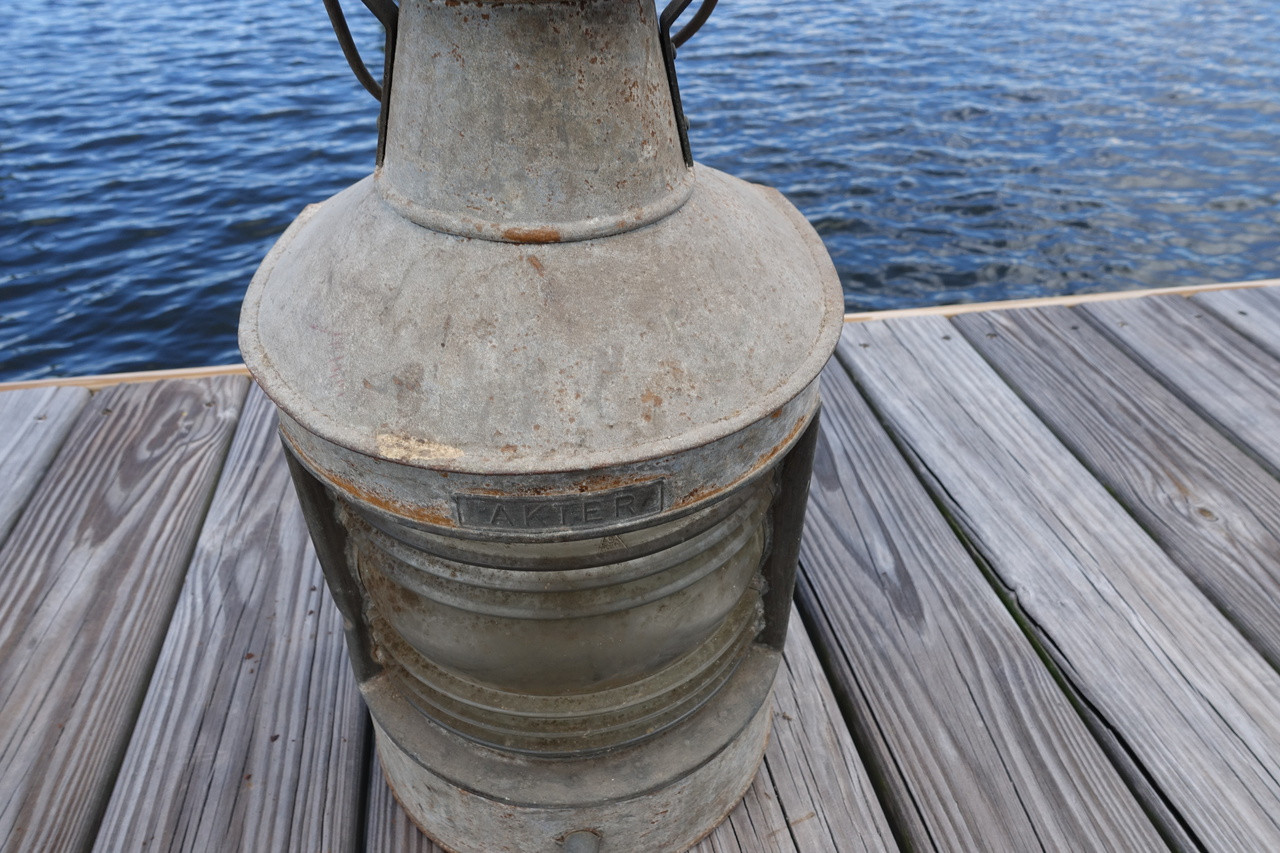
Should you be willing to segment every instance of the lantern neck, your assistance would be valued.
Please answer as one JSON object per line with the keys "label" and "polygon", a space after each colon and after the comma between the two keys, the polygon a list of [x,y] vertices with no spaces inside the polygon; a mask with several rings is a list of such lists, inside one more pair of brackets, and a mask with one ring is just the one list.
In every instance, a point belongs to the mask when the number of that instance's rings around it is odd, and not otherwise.
{"label": "lantern neck", "polygon": [[653,0],[526,0],[518,3],[447,0],[402,0],[400,11],[384,158],[376,176],[379,193],[404,216],[433,230],[510,242],[558,242],[604,236],[649,224],[681,207],[693,190],[693,171],[685,164],[661,51]]}

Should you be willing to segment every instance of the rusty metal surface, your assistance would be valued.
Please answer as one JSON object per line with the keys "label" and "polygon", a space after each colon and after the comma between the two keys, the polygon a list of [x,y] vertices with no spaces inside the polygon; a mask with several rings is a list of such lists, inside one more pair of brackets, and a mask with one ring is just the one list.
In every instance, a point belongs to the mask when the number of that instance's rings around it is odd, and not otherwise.
{"label": "rusty metal surface", "polygon": [[405,0],[400,7],[395,86],[391,96],[386,154],[378,176],[378,191],[408,219],[439,231],[521,243],[544,243],[600,236],[661,218],[682,204],[691,189],[692,175],[682,158],[652,3],[592,0],[570,3],[506,3]]}
{"label": "rusty metal surface", "polygon": [[697,190],[682,209],[652,226],[601,240],[531,247],[449,236],[413,225],[387,206],[367,179],[310,212],[305,224],[286,232],[249,287],[242,315],[241,346],[247,365],[271,398],[310,432],[363,455],[444,471],[518,473],[579,470],[659,457],[711,443],[768,416],[805,389],[828,358],[840,331],[842,303],[835,271],[811,228],[781,196],[699,166]]}
{"label": "rusty metal surface", "polygon": [[688,124],[679,90],[675,60],[677,49],[698,31],[707,20],[717,4],[717,0],[704,0],[688,23],[673,35],[671,29],[693,0],[671,0],[660,14],[658,24],[660,49],[668,82],[677,131],[684,161],[690,168],[695,164],[688,137]]}
{"label": "rusty metal surface", "polygon": [[816,378],[840,334],[843,305],[836,273],[812,227],[777,193],[686,162],[662,53],[683,0],[666,16],[661,45],[652,1],[403,0],[383,89],[379,166],[372,176],[301,215],[272,249],[249,288],[242,313],[241,346],[247,366],[281,410],[281,434],[325,576],[340,607],[388,779],[414,819],[451,850],[550,852],[577,846],[609,853],[680,850],[697,840],[727,813],[754,777],[768,732],[768,702],[785,631],[819,403]]}
{"label": "rusty metal surface", "polygon": [[[365,695],[376,696],[375,726],[383,769],[397,798],[424,831],[447,848],[465,853],[560,853],[563,838],[574,831],[592,830],[601,837],[600,853],[670,852],[685,850],[725,817],[749,786],[765,749],[771,717],[768,701],[779,655],[754,645],[714,705],[705,707],[659,739],[570,762],[478,747],[437,725],[404,727],[400,715],[416,713],[389,681],[377,679]],[[540,799],[531,802],[530,791],[538,792]]]}
{"label": "rusty metal surface", "polygon": [[344,614],[361,689],[378,724],[378,746],[393,787],[416,821],[452,850],[554,850],[567,833],[588,829],[599,836],[602,851],[684,849],[728,811],[754,775],[764,747],[768,697],[780,652],[755,640],[786,590],[779,584],[767,592],[762,570],[772,554],[775,497],[786,460],[771,456],[762,475],[685,513],[619,535],[506,544],[423,531],[408,519],[388,519],[381,508],[326,488],[294,455],[285,441],[324,571]]}
{"label": "rusty metal surface", "polygon": [[[282,413],[281,428],[286,442],[303,464],[332,489],[392,522],[407,523],[448,535],[511,542],[582,538],[593,535],[620,534],[688,513],[762,475],[789,450],[809,424],[818,405],[816,381],[771,415],[719,440],[662,457],[592,469],[550,473],[463,472],[423,468],[353,452],[323,439]],[[557,501],[598,499],[623,489],[650,486],[660,484],[661,510],[620,518],[616,508],[593,521],[584,510],[571,527],[562,526],[559,518],[548,518],[541,526],[480,524],[467,528],[460,501],[475,496],[502,496],[512,501],[536,497]],[[508,516],[514,521],[520,511],[514,504]]]}

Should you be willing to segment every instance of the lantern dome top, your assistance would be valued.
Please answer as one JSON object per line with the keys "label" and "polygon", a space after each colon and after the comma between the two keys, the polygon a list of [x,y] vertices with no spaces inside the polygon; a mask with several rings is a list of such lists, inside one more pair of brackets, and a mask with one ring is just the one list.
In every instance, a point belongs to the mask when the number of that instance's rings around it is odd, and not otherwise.
{"label": "lantern dome top", "polygon": [[268,395],[307,430],[355,452],[433,470],[499,474],[571,471],[660,457],[721,439],[776,411],[814,380],[840,336],[843,303],[838,277],[816,233],[779,193],[698,165],[692,195],[680,209],[655,223],[613,236],[567,243],[514,244],[441,233],[407,220],[378,193],[372,176],[303,213],[272,250],[248,289],[239,340],[247,365]]}

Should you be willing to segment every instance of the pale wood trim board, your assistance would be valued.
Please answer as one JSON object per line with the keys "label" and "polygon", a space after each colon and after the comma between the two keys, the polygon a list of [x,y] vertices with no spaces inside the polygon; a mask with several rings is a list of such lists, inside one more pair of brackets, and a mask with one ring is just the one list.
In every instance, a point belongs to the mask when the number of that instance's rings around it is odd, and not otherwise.
{"label": "pale wood trim board", "polygon": [[1057,296],[986,302],[967,303],[874,311],[845,313],[844,320],[848,323],[930,316],[950,317],[962,314],[990,311],[1061,306],[1071,307],[1084,304],[1142,298],[1150,296],[1180,295],[1189,297],[1197,294],[1227,290],[1280,286],[1280,279],[1264,279],[1252,281],[1220,283]]}
{"label": "pale wood trim board", "polygon": [[250,376],[249,371],[243,363],[230,365],[169,369],[71,377],[50,378],[0,383],[0,392],[18,389],[57,386],[69,386],[84,387],[93,392],[118,384],[146,382],[168,379],[180,379],[203,378],[227,375]]}

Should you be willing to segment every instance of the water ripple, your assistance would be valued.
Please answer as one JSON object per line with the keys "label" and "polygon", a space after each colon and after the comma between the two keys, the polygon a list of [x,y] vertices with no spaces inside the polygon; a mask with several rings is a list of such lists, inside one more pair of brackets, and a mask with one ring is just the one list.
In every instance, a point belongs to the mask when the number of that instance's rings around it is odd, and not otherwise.
{"label": "water ripple", "polygon": [[[704,30],[680,52],[681,83],[697,158],[738,175],[778,186],[811,218],[835,257],[850,308],[862,309],[1280,276],[1280,166],[1274,153],[1280,133],[1280,16],[1271,0],[1120,0],[1115,3],[941,0],[812,0],[804,6],[763,0],[724,0]],[[164,5],[131,0],[7,0],[0,9],[0,107],[7,129],[0,141],[0,379],[233,362],[238,305],[256,264],[297,211],[367,174],[374,160],[376,107],[346,70],[320,5],[312,0]],[[357,40],[376,56],[379,34],[370,16],[352,13]]]}

